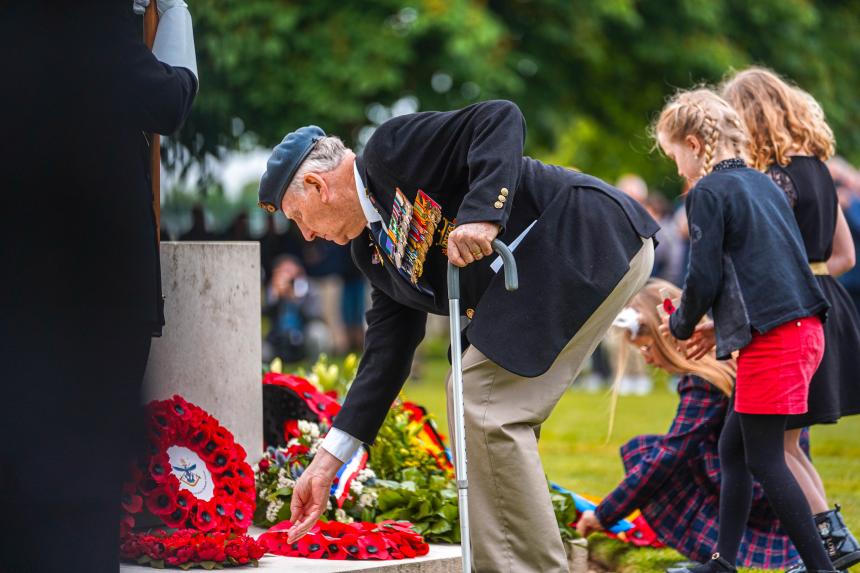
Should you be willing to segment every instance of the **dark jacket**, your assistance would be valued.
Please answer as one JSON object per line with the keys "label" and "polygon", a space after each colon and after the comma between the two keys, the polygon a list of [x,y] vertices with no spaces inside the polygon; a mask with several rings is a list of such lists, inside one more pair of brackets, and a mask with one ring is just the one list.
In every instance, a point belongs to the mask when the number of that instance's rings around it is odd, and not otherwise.
{"label": "dark jacket", "polygon": [[[465,337],[495,363],[516,374],[531,377],[541,375],[628,270],[630,259],[641,249],[643,238],[653,237],[659,227],[635,201],[596,178],[522,156],[526,128],[520,110],[510,101],[489,101],[451,112],[427,112],[394,118],[378,128],[357,160],[359,172],[369,195],[389,231],[398,227],[396,213],[403,202],[413,205],[412,240],[398,270],[398,252],[372,230],[351,242],[354,260],[373,285],[364,355],[355,381],[334,426],[366,442],[372,442],[389,407],[409,374],[414,350],[423,337],[427,313],[448,315],[446,235],[455,224],[488,221],[502,225],[501,240],[509,244],[534,223],[514,252],[519,269],[520,289],[514,293],[505,292],[502,276],[491,269],[495,255],[461,270],[461,309],[472,318]],[[419,274],[409,256],[419,257]]]}
{"label": "dark jacket", "polygon": [[141,41],[140,19],[133,16],[130,2],[109,2],[100,0],[67,6],[45,1],[6,3],[0,10],[0,35],[4,49],[3,76],[8,83],[0,96],[4,130],[8,136],[0,139],[0,178],[3,188],[3,223],[0,227],[0,315],[19,312],[29,321],[39,317],[76,322],[84,329],[90,320],[105,318],[117,322],[147,323],[157,331],[162,323],[160,269],[149,176],[149,131],[169,135],[180,127],[189,111],[196,92],[196,81],[191,71],[159,63]]}
{"label": "dark jacket", "polygon": [[691,336],[699,320],[712,308],[717,341],[716,355],[723,359],[750,343],[753,330],[764,333],[791,320],[825,313],[829,306],[809,267],[799,230],[790,206],[784,194],[769,177],[753,169],[743,167],[719,169],[702,178],[688,194],[686,204],[691,244],[690,261],[680,305],[670,319],[670,328],[676,338],[683,340]]}

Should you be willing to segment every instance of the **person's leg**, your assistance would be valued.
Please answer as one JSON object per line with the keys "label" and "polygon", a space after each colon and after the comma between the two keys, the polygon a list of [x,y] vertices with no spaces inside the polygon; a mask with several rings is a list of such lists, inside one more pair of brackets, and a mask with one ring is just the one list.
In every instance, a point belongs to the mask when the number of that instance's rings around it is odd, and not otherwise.
{"label": "person's leg", "polygon": [[[563,350],[547,373],[536,378],[525,378],[506,371],[486,358],[476,347],[470,347],[463,355],[463,372],[469,490],[469,504],[474,568],[477,573],[539,572],[544,573],[566,573],[568,569],[566,556],[558,529],[537,447],[540,424],[545,420],[625,303],[646,282],[653,260],[653,243],[649,240],[631,262],[630,269],[612,292]],[[455,432],[451,389],[449,376],[449,426],[452,438]]]}
{"label": "person's leg", "polygon": [[747,464],[753,476],[762,486],[770,504],[779,519],[782,526],[795,546],[808,570],[813,571],[833,571],[832,564],[822,544],[815,526],[811,510],[803,491],[788,468],[784,446],[784,439],[786,416],[780,415],[738,414],[745,444]]}
{"label": "person's leg", "polygon": [[811,461],[803,451],[800,445],[800,437],[803,429],[786,430],[784,439],[786,462],[792,474],[803,491],[812,512],[816,514],[824,512],[829,510],[822,480]]}
{"label": "person's leg", "polygon": [[[738,552],[748,520],[752,500],[753,482],[746,461],[743,436],[738,415],[732,410],[727,417],[719,441],[719,449],[721,480],[719,514],[719,527],[717,551],[720,557],[733,566],[737,561]],[[713,573],[727,571],[726,567],[714,559],[692,570],[696,573]]]}

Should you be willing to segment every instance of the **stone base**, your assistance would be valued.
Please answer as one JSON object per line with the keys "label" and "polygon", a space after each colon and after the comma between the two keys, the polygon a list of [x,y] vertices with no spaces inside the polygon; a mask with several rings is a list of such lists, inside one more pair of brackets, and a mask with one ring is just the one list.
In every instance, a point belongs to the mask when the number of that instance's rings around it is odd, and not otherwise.
{"label": "stone base", "polygon": [[248,463],[255,463],[261,458],[263,449],[262,422],[260,275],[259,243],[252,242],[161,242],[162,285],[165,296],[166,325],[162,337],[154,339],[144,380],[144,401],[167,399],[177,393],[206,410],[231,432],[248,453]]}
{"label": "stone base", "polygon": [[[273,573],[336,573],[356,571],[363,571],[369,573],[458,573],[462,571],[460,545],[431,545],[429,554],[419,558],[391,561],[333,561],[284,557],[267,555],[260,560],[258,568],[249,567],[224,569],[226,571],[265,571]],[[151,567],[123,564],[120,568],[120,573],[154,573]]]}
{"label": "stone base", "polygon": [[565,543],[568,559],[568,565],[570,573],[587,573],[589,570],[588,555],[588,544],[586,539],[576,539]]}
{"label": "stone base", "polygon": [[[431,544],[428,555],[418,558],[395,561],[337,561],[317,560],[266,555],[259,561],[259,569],[237,567],[237,571],[245,569],[252,571],[260,570],[275,573],[339,573],[355,571],[363,571],[367,573],[459,573],[463,570],[460,545],[439,545]],[[570,573],[589,573],[588,557],[588,546],[586,540],[579,539],[566,543]],[[123,564],[120,568],[120,573],[152,573],[153,569],[148,566],[142,566]],[[264,531],[253,527],[250,533],[255,536]]]}

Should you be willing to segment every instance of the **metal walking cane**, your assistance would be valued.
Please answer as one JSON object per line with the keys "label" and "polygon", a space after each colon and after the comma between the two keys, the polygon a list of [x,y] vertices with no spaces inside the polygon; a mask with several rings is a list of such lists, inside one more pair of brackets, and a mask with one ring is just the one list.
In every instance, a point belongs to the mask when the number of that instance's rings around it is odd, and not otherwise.
{"label": "metal walking cane", "polygon": [[[449,304],[451,348],[455,429],[455,466],[458,491],[461,534],[462,562],[464,573],[471,573],[471,552],[469,526],[467,462],[465,440],[464,396],[462,375],[459,268],[449,262],[447,274]],[[505,285],[508,292],[518,289],[518,281],[516,264],[510,249],[496,238],[492,243],[493,248],[503,259]]]}

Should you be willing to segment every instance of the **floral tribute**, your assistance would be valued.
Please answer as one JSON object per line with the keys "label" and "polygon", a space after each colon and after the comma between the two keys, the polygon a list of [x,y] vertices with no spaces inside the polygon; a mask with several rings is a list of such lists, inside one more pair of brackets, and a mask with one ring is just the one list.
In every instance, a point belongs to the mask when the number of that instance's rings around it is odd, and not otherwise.
{"label": "floral tribute", "polygon": [[163,531],[153,533],[128,535],[121,543],[120,554],[122,559],[135,561],[139,564],[148,564],[157,568],[168,566],[183,568],[200,567],[207,569],[218,569],[226,566],[255,565],[265,552],[265,548],[251,537],[224,533],[204,533],[195,530],[183,529],[169,534]]}
{"label": "floral tribute", "polygon": [[[207,412],[177,395],[168,400],[150,402],[145,409],[149,453],[132,467],[132,479],[123,487],[121,531],[122,555],[127,559],[135,559],[158,566],[162,560],[166,564],[196,564],[213,562],[220,566],[243,564],[246,556],[255,563],[259,549],[253,540],[243,536],[252,522],[256,501],[254,475],[250,466],[245,462],[246,452],[235,440],[232,434]],[[171,534],[163,532],[142,534],[131,531],[143,515],[150,522],[154,519],[168,528],[179,530]],[[225,555],[225,559],[211,559],[212,546],[217,546],[216,556]],[[196,550],[199,546],[204,548],[203,554]]]}
{"label": "floral tribute", "polygon": [[408,522],[386,521],[379,523],[357,523],[321,522],[314,526],[308,534],[292,544],[288,544],[287,531],[292,524],[289,520],[278,524],[259,537],[259,541],[268,552],[279,555],[319,559],[342,560],[395,560],[426,555],[429,551],[429,547],[420,534],[414,531]]}

